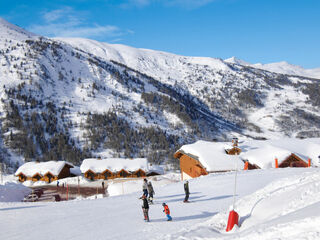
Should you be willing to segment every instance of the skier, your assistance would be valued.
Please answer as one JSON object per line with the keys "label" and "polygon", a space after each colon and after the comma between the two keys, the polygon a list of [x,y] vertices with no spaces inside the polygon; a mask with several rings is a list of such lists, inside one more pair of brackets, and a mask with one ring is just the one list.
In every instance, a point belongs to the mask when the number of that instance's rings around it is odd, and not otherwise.
{"label": "skier", "polygon": [[149,209],[149,205],[147,199],[145,195],[142,195],[141,200],[142,198],[143,202],[142,208],[144,216],[144,220],[147,222],[149,222],[149,217],[148,213]]}
{"label": "skier", "polygon": [[149,181],[147,185],[147,188],[149,195],[148,201],[152,204],[153,202],[153,195],[155,194],[151,181]]}
{"label": "skier", "polygon": [[148,195],[148,188],[147,179],[145,178],[143,182],[143,187],[142,185],[143,190],[143,194],[147,199]]}
{"label": "skier", "polygon": [[186,180],[184,184],[185,198],[183,202],[188,203],[186,202],[190,202],[188,201],[190,192],[189,191],[189,182],[187,181]]}
{"label": "skier", "polygon": [[168,206],[168,205],[165,204],[167,203],[163,203],[162,205],[164,208],[163,213],[164,211],[167,217],[167,221],[172,221],[172,217],[170,215],[170,210]]}

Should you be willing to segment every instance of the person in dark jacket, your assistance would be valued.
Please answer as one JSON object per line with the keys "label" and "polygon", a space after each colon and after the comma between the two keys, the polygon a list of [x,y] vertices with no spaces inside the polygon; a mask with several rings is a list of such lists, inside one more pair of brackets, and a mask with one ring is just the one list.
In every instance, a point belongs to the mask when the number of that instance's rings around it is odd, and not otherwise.
{"label": "person in dark jacket", "polygon": [[162,205],[164,208],[163,213],[164,211],[167,217],[167,221],[172,221],[172,217],[170,215],[170,210],[168,206],[168,205],[165,204],[167,203],[163,203]]}
{"label": "person in dark jacket", "polygon": [[143,181],[143,187],[142,185],[143,190],[143,194],[147,199],[148,195],[148,183],[146,177]]}
{"label": "person in dark jacket", "polygon": [[144,220],[148,222],[149,222],[149,214],[148,216],[149,206],[148,201],[145,195],[141,195],[143,196],[141,198],[143,202],[142,207],[143,212],[144,216]]}
{"label": "person in dark jacket", "polygon": [[155,192],[154,191],[151,181],[148,181],[147,187],[149,196],[148,201],[151,203],[153,203],[153,197]]}
{"label": "person in dark jacket", "polygon": [[185,181],[184,185],[185,197],[184,202],[188,202],[189,196],[190,195],[189,188],[189,182],[187,181]]}

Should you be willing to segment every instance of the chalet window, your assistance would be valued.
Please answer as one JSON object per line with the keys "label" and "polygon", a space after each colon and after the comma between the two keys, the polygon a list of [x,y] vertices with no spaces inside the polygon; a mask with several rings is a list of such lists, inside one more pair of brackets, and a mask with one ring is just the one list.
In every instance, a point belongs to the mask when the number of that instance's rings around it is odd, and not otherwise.
{"label": "chalet window", "polygon": [[120,172],[120,176],[123,177],[127,177],[127,173],[123,170]]}
{"label": "chalet window", "polygon": [[111,173],[107,171],[104,173],[104,176],[106,180],[111,177]]}
{"label": "chalet window", "polygon": [[87,175],[90,180],[94,180],[94,174],[92,172],[88,172],[88,174]]}
{"label": "chalet window", "polygon": [[40,180],[40,176],[38,175],[37,174],[34,178],[39,181]]}

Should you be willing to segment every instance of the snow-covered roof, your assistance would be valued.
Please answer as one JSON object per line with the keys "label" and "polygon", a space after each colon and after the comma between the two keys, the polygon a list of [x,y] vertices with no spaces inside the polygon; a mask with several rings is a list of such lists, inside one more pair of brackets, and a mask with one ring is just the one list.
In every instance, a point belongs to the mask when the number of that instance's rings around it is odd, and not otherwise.
{"label": "snow-covered roof", "polygon": [[312,165],[316,166],[320,166],[320,138],[301,139],[293,138],[283,138],[285,139],[273,140],[247,140],[239,143],[238,147],[242,150],[238,156],[228,155],[225,153],[225,149],[231,148],[231,144],[223,142],[216,142],[198,141],[192,144],[182,146],[178,151],[195,156],[208,171],[232,170],[235,169],[235,159],[238,159],[238,164],[239,168],[243,167],[243,160],[248,160],[251,164],[255,164],[261,168],[269,168],[274,167],[275,158],[277,158],[280,163],[292,153],[293,153],[306,161],[310,158],[312,161]]}
{"label": "snow-covered roof", "polygon": [[243,161],[239,157],[238,155],[228,155],[225,150],[232,148],[231,143],[221,142],[198,141],[192,144],[182,146],[178,151],[195,156],[206,169],[208,171],[221,171],[232,170],[236,169],[236,164],[238,165],[238,169],[242,169],[244,165]]}
{"label": "snow-covered roof", "polygon": [[81,172],[80,167],[76,166],[74,166],[74,167],[70,169],[70,173],[74,175],[79,176],[81,175]]}
{"label": "snow-covered roof", "polygon": [[15,175],[19,175],[21,173],[29,177],[31,177],[38,173],[43,176],[44,175],[49,172],[56,176],[58,175],[66,164],[72,167],[73,167],[73,165],[65,161],[50,161],[46,162],[28,162],[19,167],[15,174]]}
{"label": "snow-covered roof", "polygon": [[249,149],[249,150],[245,152],[240,155],[243,160],[247,160],[248,161],[252,164],[254,164],[264,169],[266,168],[270,168],[275,167],[275,158],[279,159],[279,163],[282,161],[291,154],[291,151],[277,147],[265,143],[265,144],[260,147],[256,148]]}
{"label": "snow-covered roof", "polygon": [[164,170],[161,166],[157,165],[149,165],[148,169],[148,173],[152,173],[152,172],[162,175],[164,174]]}
{"label": "snow-covered roof", "polygon": [[257,165],[261,168],[267,168],[274,167],[274,159],[277,158],[280,164],[281,160],[282,161],[292,153],[298,156],[306,162],[310,157],[314,166],[319,166],[320,144],[320,138],[299,139],[295,138],[283,138],[285,139],[273,140],[265,140],[267,141],[260,140],[256,140],[246,141],[240,144],[240,148],[242,149],[242,154],[240,154],[241,158]]}
{"label": "snow-covered roof", "polygon": [[131,172],[136,171],[140,169],[145,171],[146,173],[148,170],[147,158],[137,158],[133,159],[123,158],[115,158],[99,159],[91,158],[89,159],[84,159],[80,167],[81,172],[84,173],[89,170],[90,170],[96,173],[101,173],[105,171],[106,169],[112,172],[116,172],[121,170],[123,169]]}

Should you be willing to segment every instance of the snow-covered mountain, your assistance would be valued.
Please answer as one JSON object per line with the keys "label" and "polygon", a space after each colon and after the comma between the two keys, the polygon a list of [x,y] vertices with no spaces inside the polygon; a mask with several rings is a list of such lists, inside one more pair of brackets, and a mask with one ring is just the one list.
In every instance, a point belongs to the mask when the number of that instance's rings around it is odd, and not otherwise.
{"label": "snow-covered mountain", "polygon": [[213,58],[187,57],[164,52],[134,48],[122,45],[113,45],[86,39],[50,39],[30,33],[1,19],[0,24],[0,102],[1,116],[0,161],[20,161],[37,159],[42,160],[58,159],[79,163],[83,158],[98,155],[117,157],[148,157],[150,161],[159,163],[172,158],[172,154],[180,145],[200,139],[226,140],[234,136],[257,138],[275,138],[283,136],[304,137],[320,136],[320,88],[318,79],[276,73],[249,66]]}
{"label": "snow-covered mountain", "polygon": [[230,63],[246,66],[248,66],[273,72],[278,73],[289,75],[294,75],[308,77],[313,78],[320,79],[320,68],[308,69],[304,69],[303,67],[291,64],[285,61],[273,63],[265,64],[258,63],[254,64],[249,63],[235,57],[231,57],[231,58],[226,59],[223,61]]}

